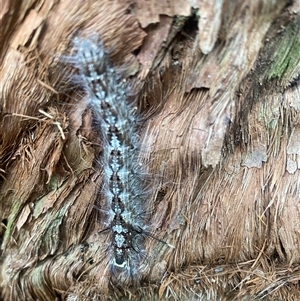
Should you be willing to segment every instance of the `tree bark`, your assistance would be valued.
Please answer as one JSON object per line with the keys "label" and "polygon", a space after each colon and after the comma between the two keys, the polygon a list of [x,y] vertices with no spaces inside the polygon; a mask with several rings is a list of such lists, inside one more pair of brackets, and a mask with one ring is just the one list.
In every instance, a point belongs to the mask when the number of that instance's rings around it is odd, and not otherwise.
{"label": "tree bark", "polygon": [[[1,253],[0,295],[2,300],[155,300],[295,300],[299,298],[300,262],[300,94],[299,82],[300,66],[300,0],[203,1],[138,1],[70,1],[23,1],[3,0],[1,9],[0,88],[0,208],[1,222],[0,233]],[[136,98],[137,110],[143,121],[140,128],[141,146],[141,159],[147,167],[151,180],[150,196],[145,205],[151,236],[146,236],[141,280],[127,285],[112,283],[109,269],[111,238],[106,224],[105,201],[101,193],[102,173],[101,158],[102,142],[83,90],[71,80],[77,73],[68,60],[74,50],[72,42],[75,37],[89,37],[100,36],[113,64],[121,68],[131,87],[130,97]]]}

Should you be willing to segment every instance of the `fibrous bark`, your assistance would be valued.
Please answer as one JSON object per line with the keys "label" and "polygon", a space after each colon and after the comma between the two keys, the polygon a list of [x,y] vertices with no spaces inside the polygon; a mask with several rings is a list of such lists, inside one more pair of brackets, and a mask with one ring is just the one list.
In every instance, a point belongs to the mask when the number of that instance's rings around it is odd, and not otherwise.
{"label": "fibrous bark", "polygon": [[[300,221],[300,94],[299,83],[300,61],[300,3],[280,0],[224,1],[73,1],[7,1],[2,2],[0,57],[0,176],[1,253],[0,296],[4,300],[100,300],[124,298],[140,300],[172,299],[177,300],[295,300],[299,297]],[[121,67],[132,87],[132,93],[143,121],[140,131],[143,151],[141,155],[152,178],[151,196],[148,206],[151,218],[148,222],[156,239],[146,238],[147,272],[141,283],[125,288],[112,286],[107,268],[109,259],[106,252],[110,239],[105,231],[101,192],[102,172],[100,161],[102,145],[92,111],[85,100],[84,92],[70,80],[76,72],[68,62],[74,37],[90,37],[96,34],[101,37],[113,64]],[[172,249],[162,241],[172,244]]]}

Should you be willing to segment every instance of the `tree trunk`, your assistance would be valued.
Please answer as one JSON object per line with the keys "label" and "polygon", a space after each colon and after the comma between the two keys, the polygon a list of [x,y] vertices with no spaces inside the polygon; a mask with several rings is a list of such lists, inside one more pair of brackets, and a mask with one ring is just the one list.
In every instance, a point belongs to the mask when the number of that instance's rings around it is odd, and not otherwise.
{"label": "tree trunk", "polygon": [[[300,262],[300,93],[299,82],[300,60],[300,2],[286,0],[146,1],[70,1],[23,1],[3,0],[1,11],[0,153],[0,226],[1,257],[0,296],[4,300],[152,300],[299,300]],[[102,162],[103,144],[94,112],[81,85],[73,82],[78,72],[74,66],[74,40],[77,36],[85,40],[99,36],[112,64],[120,69],[129,84],[129,98],[135,99],[139,119],[140,157],[150,179],[149,196],[144,203],[146,231],[142,233],[144,249],[139,263],[132,262],[135,272],[128,283],[116,280],[111,269],[113,243],[110,225],[106,223],[109,209],[102,192],[102,182],[105,172]],[[139,246],[132,247],[135,252],[141,252]]]}

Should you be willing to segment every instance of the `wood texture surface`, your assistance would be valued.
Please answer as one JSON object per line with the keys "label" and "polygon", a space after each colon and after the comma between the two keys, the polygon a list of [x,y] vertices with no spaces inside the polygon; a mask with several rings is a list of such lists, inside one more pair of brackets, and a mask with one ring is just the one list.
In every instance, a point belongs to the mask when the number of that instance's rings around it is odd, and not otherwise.
{"label": "wood texture surface", "polygon": [[[300,260],[300,90],[299,85],[300,63],[300,1],[267,0],[163,1],[93,1],[65,0],[23,1],[3,0],[0,14],[0,234],[0,297],[4,300],[157,300],[299,300]],[[77,36],[88,37],[96,34],[101,36],[114,64],[122,67],[125,75],[132,86],[132,98],[136,98],[137,108],[143,122],[140,131],[142,146],[141,157],[149,169],[152,180],[151,195],[148,206],[151,211],[149,223],[156,238],[172,244],[174,249],[156,239],[146,238],[146,269],[140,284],[130,287],[111,286],[106,248],[111,238],[105,232],[103,202],[101,195],[102,171],[99,161],[102,149],[102,142],[82,90],[70,80],[75,71],[65,60],[72,52],[72,39]]]}

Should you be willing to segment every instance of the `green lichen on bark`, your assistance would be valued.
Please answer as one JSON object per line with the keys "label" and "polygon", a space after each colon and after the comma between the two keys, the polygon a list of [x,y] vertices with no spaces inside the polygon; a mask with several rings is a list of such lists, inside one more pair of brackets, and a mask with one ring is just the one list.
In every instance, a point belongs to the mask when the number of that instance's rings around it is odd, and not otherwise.
{"label": "green lichen on bark", "polygon": [[281,81],[284,86],[289,80],[296,78],[300,71],[300,18],[298,15],[294,20],[294,21],[288,24],[274,39],[271,43],[271,47],[274,50],[270,52],[271,56],[270,59],[271,63],[269,67],[269,71],[267,74],[267,80],[278,79]]}
{"label": "green lichen on bark", "polygon": [[12,235],[14,228],[16,224],[16,221],[20,213],[22,206],[23,203],[22,200],[20,200],[15,202],[10,214],[8,218],[8,220],[5,233],[4,234],[3,242],[1,248],[1,249],[5,249]]}

